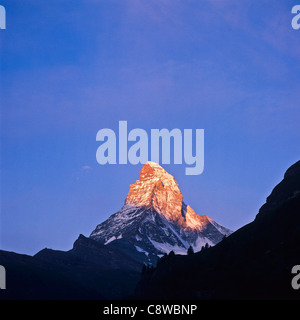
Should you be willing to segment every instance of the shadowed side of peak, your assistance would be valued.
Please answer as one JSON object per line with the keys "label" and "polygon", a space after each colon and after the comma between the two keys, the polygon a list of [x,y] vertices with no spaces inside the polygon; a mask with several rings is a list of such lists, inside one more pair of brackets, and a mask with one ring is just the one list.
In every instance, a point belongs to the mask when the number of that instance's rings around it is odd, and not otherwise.
{"label": "shadowed side of peak", "polygon": [[284,179],[273,189],[271,193],[267,198],[266,203],[260,208],[259,212],[255,218],[259,218],[266,217],[275,212],[284,205],[288,202],[300,196],[300,161],[298,161],[286,170],[284,175]]}

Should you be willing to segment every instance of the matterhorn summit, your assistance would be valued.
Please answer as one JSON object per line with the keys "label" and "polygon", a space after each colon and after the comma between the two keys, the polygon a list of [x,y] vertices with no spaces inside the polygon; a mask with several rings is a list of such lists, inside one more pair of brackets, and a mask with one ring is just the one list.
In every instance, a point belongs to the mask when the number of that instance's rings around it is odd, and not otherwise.
{"label": "matterhorn summit", "polygon": [[207,243],[210,245],[214,245],[220,241],[224,236],[231,234],[230,230],[218,224],[206,215],[197,215],[192,208],[183,202],[183,196],[174,177],[164,170],[159,164],[149,161],[142,168],[140,172],[140,179],[130,186],[129,192],[124,205],[120,210],[105,221],[97,226],[95,230],[91,233],[90,238],[106,244],[114,242],[124,247],[124,242],[129,243],[134,246],[137,251],[144,254],[150,262],[155,257],[168,253],[172,250],[178,254],[186,254],[187,250],[190,245],[197,251]]}

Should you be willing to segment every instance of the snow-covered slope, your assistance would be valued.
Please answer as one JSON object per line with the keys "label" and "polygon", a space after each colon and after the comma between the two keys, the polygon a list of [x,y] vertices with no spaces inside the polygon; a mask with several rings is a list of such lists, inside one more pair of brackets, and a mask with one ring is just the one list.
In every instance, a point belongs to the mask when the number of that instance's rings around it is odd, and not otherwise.
{"label": "snow-covered slope", "polygon": [[97,226],[95,230],[91,233],[90,237],[105,244],[110,243],[118,239],[128,241],[135,246],[136,250],[145,254],[145,261],[150,261],[153,256],[157,257],[172,250],[176,253],[181,254],[186,254],[188,248],[191,244],[196,252],[207,243],[213,245],[220,241],[224,236],[231,234],[230,230],[218,224],[206,215],[197,215],[191,207],[185,204],[177,183],[173,176],[168,173],[158,164],[151,162],[147,162],[142,168],[140,174],[140,179],[130,186],[129,193],[124,205],[120,210],[105,221]]}

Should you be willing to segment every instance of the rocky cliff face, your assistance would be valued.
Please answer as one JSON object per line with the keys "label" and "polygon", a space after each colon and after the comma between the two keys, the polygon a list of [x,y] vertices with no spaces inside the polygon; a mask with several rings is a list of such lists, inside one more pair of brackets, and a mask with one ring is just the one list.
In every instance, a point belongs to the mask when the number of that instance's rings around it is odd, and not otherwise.
{"label": "rocky cliff face", "polygon": [[140,179],[130,186],[129,194],[125,201],[125,204],[143,207],[146,209],[151,209],[156,211],[169,220],[175,222],[184,220],[181,213],[182,207],[182,201],[183,197],[180,191],[177,183],[173,176],[167,173],[162,167],[157,164],[152,162],[147,162],[142,168],[140,174]]}
{"label": "rocky cliff face", "polygon": [[206,244],[213,245],[220,241],[224,235],[228,235],[232,232],[218,224],[206,215],[197,215],[191,207],[183,202],[183,196],[174,177],[167,172],[159,165],[153,162],[147,162],[142,168],[140,174],[140,179],[130,186],[129,192],[122,209],[113,215],[107,220],[97,226],[95,230],[91,233],[91,238],[106,244],[123,239],[133,244],[139,252],[143,252],[149,261],[155,256],[170,252],[172,250],[176,253],[185,254],[189,246],[192,245],[195,251],[200,250],[202,246]]}
{"label": "rocky cliff face", "polygon": [[157,212],[169,221],[175,223],[185,230],[199,230],[203,229],[210,219],[205,215],[201,216],[196,214],[192,208],[184,203],[182,194],[174,177],[168,173],[159,165],[153,162],[149,162],[144,165],[140,173],[140,180],[136,181],[136,183],[130,186],[129,194],[125,201],[125,204],[142,207],[153,210]]}

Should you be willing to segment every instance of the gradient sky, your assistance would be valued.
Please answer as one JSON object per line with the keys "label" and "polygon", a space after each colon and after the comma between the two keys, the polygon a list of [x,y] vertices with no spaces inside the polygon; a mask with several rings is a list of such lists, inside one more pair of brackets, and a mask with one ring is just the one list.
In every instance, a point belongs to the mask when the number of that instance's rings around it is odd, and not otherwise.
{"label": "gradient sky", "polygon": [[278,0],[144,0],[85,0],[79,1],[1,0],[7,11],[7,30],[0,30],[0,51],[1,65],[0,82],[1,126],[1,211],[0,248],[21,253],[33,254],[45,247],[64,250],[69,250],[80,233],[88,236],[97,225],[121,208],[129,190],[129,185],[138,179],[141,165],[112,165],[100,166],[96,161],[96,151],[99,144],[95,139],[98,129],[111,128],[118,132],[118,120],[127,120],[129,129],[142,128],[150,132],[151,128],[205,129],[205,170],[200,176],[185,176],[185,164],[162,166],[176,178],[186,202],[199,214],[206,214],[221,224],[234,230],[253,220],[259,209],[276,184],[281,180],[286,169],[300,158],[300,110],[300,31],[291,28],[291,8],[300,1]]}

